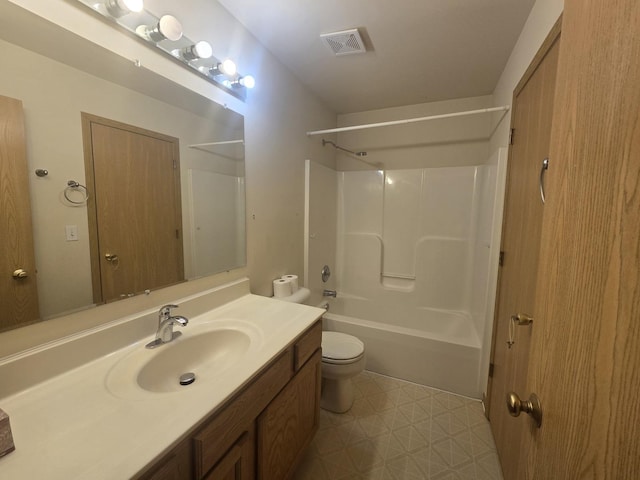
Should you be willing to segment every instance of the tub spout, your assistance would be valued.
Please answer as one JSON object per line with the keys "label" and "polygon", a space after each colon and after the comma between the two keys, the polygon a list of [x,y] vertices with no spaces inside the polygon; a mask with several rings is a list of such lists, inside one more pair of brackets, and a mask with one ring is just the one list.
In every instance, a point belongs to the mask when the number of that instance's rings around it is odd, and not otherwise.
{"label": "tub spout", "polygon": [[326,297],[332,297],[336,298],[337,296],[337,292],[334,290],[330,290],[327,289],[323,290],[323,296]]}

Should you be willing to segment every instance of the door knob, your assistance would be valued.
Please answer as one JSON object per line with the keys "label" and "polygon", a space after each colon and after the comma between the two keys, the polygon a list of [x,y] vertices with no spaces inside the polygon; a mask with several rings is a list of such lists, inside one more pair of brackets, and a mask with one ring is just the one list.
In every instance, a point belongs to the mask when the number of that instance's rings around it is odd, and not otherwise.
{"label": "door knob", "polygon": [[540,428],[542,420],[542,410],[540,402],[537,396],[533,392],[527,401],[522,401],[518,395],[514,392],[509,392],[507,395],[507,407],[511,416],[515,417],[519,416],[521,412],[523,412],[531,416],[535,422],[537,427]]}
{"label": "door knob", "polygon": [[23,278],[28,277],[28,272],[23,269],[18,269],[13,272],[12,277],[17,280]]}
{"label": "door knob", "polygon": [[117,262],[118,260],[118,255],[114,254],[107,253],[106,255],[105,253],[105,259],[109,262]]}

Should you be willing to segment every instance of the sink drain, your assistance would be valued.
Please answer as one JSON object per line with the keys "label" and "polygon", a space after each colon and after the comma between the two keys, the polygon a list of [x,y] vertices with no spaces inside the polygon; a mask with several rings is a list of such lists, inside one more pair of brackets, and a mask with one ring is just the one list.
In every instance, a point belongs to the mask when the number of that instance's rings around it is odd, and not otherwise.
{"label": "sink drain", "polygon": [[179,383],[184,386],[192,384],[196,379],[195,374],[192,372],[188,372],[183,374],[182,374],[179,379]]}

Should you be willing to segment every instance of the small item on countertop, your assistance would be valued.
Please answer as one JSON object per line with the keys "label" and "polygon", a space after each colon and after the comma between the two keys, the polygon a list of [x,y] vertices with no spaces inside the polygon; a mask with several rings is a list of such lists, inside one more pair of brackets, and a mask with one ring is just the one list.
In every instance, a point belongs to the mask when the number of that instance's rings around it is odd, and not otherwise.
{"label": "small item on countertop", "polygon": [[1,457],[15,450],[15,448],[11,431],[9,416],[0,408],[0,457]]}

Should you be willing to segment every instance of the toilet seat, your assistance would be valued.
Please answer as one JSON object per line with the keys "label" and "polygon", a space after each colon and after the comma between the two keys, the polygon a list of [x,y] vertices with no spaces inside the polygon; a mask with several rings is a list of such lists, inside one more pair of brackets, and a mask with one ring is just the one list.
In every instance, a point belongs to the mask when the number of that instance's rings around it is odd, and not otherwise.
{"label": "toilet seat", "polygon": [[356,362],[362,358],[364,354],[364,343],[355,337],[344,333],[336,332],[322,331],[322,362],[338,365],[344,364],[348,364]]}

